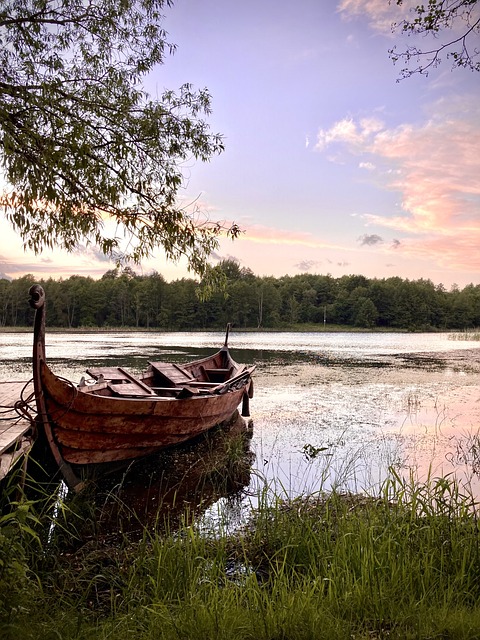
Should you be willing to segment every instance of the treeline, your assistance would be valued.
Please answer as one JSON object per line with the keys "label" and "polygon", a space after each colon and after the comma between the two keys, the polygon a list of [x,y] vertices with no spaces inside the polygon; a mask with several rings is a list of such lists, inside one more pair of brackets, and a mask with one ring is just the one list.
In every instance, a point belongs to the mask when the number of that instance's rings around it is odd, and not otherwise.
{"label": "treeline", "polygon": [[480,285],[470,284],[461,290],[454,286],[450,291],[425,279],[409,281],[398,277],[369,279],[358,274],[334,278],[329,275],[305,274],[278,278],[255,276],[249,268],[241,268],[234,260],[224,260],[216,268],[224,278],[225,286],[205,301],[199,300],[197,280],[185,278],[168,283],[158,272],[147,276],[137,275],[131,268],[110,270],[98,280],[81,276],[72,276],[66,279],[35,280],[30,274],[14,280],[0,280],[0,326],[30,326],[33,320],[33,313],[28,304],[28,290],[35,281],[45,288],[48,303],[47,325],[68,328],[91,327],[119,327],[158,328],[164,330],[211,329],[223,328],[229,321],[239,328],[281,328],[300,324],[341,325],[368,328],[380,327],[394,329],[421,330],[442,330],[461,329],[480,326]]}

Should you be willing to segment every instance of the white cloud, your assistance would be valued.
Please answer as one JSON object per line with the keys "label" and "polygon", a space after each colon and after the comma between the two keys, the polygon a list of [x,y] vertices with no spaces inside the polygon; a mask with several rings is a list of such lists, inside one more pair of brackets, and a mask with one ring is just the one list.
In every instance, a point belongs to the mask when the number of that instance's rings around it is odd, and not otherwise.
{"label": "white cloud", "polygon": [[340,143],[348,145],[352,147],[356,146],[362,147],[370,141],[374,136],[382,131],[384,127],[384,123],[375,116],[362,118],[356,123],[352,117],[346,117],[333,124],[329,129],[320,129],[317,135],[317,142],[315,149],[321,151],[327,147],[335,143]]}
{"label": "white cloud", "polygon": [[361,133],[352,118],[345,118],[335,123],[329,130],[320,129],[317,136],[317,143],[315,148],[320,151],[335,142],[345,143],[350,145],[357,144],[361,144],[362,140]]}
{"label": "white cloud", "polygon": [[374,164],[370,162],[361,162],[360,161],[359,166],[360,169],[364,169],[368,171],[372,171],[376,168]]}

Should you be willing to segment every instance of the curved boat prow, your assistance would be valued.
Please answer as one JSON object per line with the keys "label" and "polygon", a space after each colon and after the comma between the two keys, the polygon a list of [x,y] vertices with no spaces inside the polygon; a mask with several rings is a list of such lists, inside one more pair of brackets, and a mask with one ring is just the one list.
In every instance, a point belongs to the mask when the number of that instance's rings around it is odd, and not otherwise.
{"label": "curved boat prow", "polygon": [[[35,284],[29,289],[30,301],[30,306],[36,310],[34,328],[34,361],[33,365],[35,385],[38,382],[36,373],[38,373],[38,366],[39,359],[45,359],[45,293],[43,289],[40,285]],[[37,386],[35,386],[35,390],[37,391]]]}
{"label": "curved boat prow", "polygon": [[36,310],[34,324],[33,364],[33,373],[35,393],[37,401],[37,407],[43,422],[46,418],[45,406],[41,406],[42,390],[42,386],[40,372],[40,365],[41,361],[45,361],[45,294],[43,288],[39,285],[35,284],[29,289],[30,301],[30,306]]}
{"label": "curved boat prow", "polygon": [[46,406],[41,373],[42,364],[46,363],[45,346],[45,293],[43,289],[40,285],[36,284],[29,289],[30,301],[30,306],[35,309],[34,333],[33,356],[33,373],[34,387],[38,416],[49,445],[56,462],[65,479],[68,486],[78,492],[83,486],[82,481],[76,475],[71,467],[64,459],[59,450],[52,431]]}
{"label": "curved boat prow", "polygon": [[228,349],[228,342],[229,334],[231,327],[231,323],[227,323],[226,330],[226,334],[225,338],[224,347],[226,349]]}
{"label": "curved boat prow", "polygon": [[43,289],[40,285],[36,284],[30,288],[29,292],[30,298],[31,296],[30,302],[30,306],[36,309],[40,308],[44,306],[45,298],[45,293]]}

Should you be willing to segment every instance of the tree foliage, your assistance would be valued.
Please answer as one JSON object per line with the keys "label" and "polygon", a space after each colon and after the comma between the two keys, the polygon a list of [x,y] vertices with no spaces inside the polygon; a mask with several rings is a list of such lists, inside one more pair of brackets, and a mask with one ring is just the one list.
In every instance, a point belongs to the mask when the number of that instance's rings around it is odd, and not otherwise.
{"label": "tree foliage", "polygon": [[[480,71],[480,51],[479,46],[480,24],[480,10],[478,0],[430,0],[425,4],[418,4],[411,9],[411,19],[406,19],[399,23],[393,25],[393,31],[398,30],[410,36],[429,36],[436,44],[426,49],[415,45],[408,47],[404,52],[399,52],[396,47],[390,50],[390,56],[394,62],[400,61],[406,65],[401,71],[401,77],[405,78],[417,73],[426,75],[440,64],[443,56],[450,60],[453,68],[461,67],[475,71]],[[395,0],[398,6],[404,5],[404,0]]]}
{"label": "tree foliage", "polygon": [[[75,275],[67,279],[39,281],[46,291],[48,304],[47,321],[50,327],[128,327],[169,330],[223,329],[229,321],[239,328],[288,328],[293,326],[332,325],[419,331],[480,328],[480,285],[468,285],[462,290],[454,286],[450,291],[425,279],[408,281],[398,277],[369,279],[358,274],[334,278],[330,275],[302,274],[277,278],[256,276],[249,268],[241,267],[235,260],[223,260],[215,268],[225,275],[225,290],[217,290],[206,300],[200,300],[196,292],[199,283],[190,277],[168,282],[158,272],[147,276],[137,275],[132,269],[107,271],[100,280]],[[12,281],[0,280],[0,326],[23,326],[32,324],[33,312],[26,301],[27,293],[34,280],[31,274]]]}
{"label": "tree foliage", "polygon": [[[0,201],[9,219],[22,236],[25,247],[39,253],[43,248],[57,246],[72,250],[82,242],[95,243],[104,253],[138,261],[162,245],[168,258],[175,260],[186,255],[190,269],[200,274],[205,273],[207,257],[217,244],[223,226],[202,217],[199,211],[189,213],[178,205],[177,193],[183,182],[182,163],[191,158],[207,161],[223,150],[222,136],[211,133],[203,118],[211,112],[211,99],[207,89],[195,91],[187,83],[176,92],[167,90],[157,99],[152,99],[143,88],[142,80],[176,48],[168,43],[161,10],[172,4],[172,0],[5,0],[0,7],[0,135],[4,177],[8,186]],[[234,225],[225,231],[235,237],[240,230]]]}

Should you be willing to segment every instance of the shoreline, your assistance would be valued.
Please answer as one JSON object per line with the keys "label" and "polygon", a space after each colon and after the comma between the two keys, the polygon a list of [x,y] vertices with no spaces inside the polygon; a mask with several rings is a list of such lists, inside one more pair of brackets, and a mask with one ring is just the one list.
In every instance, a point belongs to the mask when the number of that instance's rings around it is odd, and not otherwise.
{"label": "shoreline", "polygon": [[[236,333],[337,333],[386,334],[438,334],[445,333],[455,335],[463,335],[465,330],[446,329],[442,330],[435,329],[414,331],[402,328],[396,328],[374,327],[370,328],[354,327],[347,325],[332,325],[324,327],[323,325],[296,325],[289,327],[266,328],[240,327],[232,326],[231,330]],[[88,333],[145,333],[224,333],[226,328],[202,328],[180,329],[133,327],[60,327],[46,325],[49,333],[83,334]],[[6,326],[0,327],[0,333],[33,333],[33,325],[31,326]]]}

